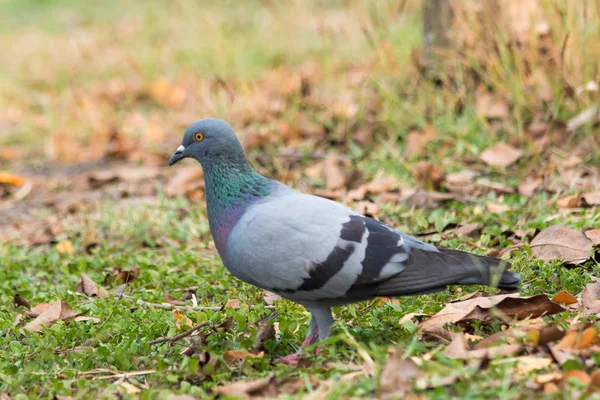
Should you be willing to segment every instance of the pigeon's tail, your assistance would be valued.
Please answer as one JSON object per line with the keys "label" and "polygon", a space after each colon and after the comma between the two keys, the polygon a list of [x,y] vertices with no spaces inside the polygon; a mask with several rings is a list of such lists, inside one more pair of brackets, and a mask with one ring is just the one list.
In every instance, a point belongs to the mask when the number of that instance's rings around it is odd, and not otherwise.
{"label": "pigeon's tail", "polygon": [[514,290],[518,289],[521,283],[519,275],[509,271],[511,265],[504,260],[467,253],[458,250],[442,249],[435,251],[424,250],[412,248],[405,270],[385,280],[369,285],[354,286],[347,294],[354,299],[378,296],[403,296],[437,292],[443,290],[449,285],[484,285],[501,289]]}

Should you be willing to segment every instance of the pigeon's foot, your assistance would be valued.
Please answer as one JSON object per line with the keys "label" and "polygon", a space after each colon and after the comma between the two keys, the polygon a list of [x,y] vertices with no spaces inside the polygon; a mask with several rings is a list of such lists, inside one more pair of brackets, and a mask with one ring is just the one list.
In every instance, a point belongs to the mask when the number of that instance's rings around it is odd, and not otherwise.
{"label": "pigeon's foot", "polygon": [[283,364],[290,365],[297,365],[300,359],[301,354],[299,353],[294,353],[280,358],[280,360]]}
{"label": "pigeon's foot", "polygon": [[306,337],[301,346],[304,347],[309,346],[313,344],[317,341],[318,337],[318,333],[315,328],[313,331],[312,329]]}

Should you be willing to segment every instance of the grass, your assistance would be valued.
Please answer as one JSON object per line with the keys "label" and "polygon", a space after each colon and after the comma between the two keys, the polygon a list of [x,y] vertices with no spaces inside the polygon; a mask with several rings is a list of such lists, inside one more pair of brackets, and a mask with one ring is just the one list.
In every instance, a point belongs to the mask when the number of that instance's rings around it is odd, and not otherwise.
{"label": "grass", "polygon": [[[577,88],[596,79],[599,50],[595,34],[597,6],[587,1],[580,6],[542,2],[552,34],[543,38],[551,53],[562,59],[560,68],[540,58],[537,35],[532,46],[514,49],[500,31],[483,41],[451,56],[443,85],[425,77],[413,56],[421,41],[420,2],[386,2],[349,1],[341,2],[189,2],[104,2],[94,5],[61,1],[5,0],[0,26],[0,62],[5,67],[0,72],[0,124],[5,130],[0,139],[0,168],[28,176],[46,173],[42,180],[49,193],[77,195],[76,175],[63,175],[56,165],[91,161],[76,151],[49,149],[64,139],[86,151],[112,128],[142,149],[142,158],[124,155],[128,166],[149,163],[148,154],[164,156],[175,148],[182,128],[200,115],[225,117],[247,137],[264,135],[268,141],[249,149],[249,156],[262,172],[312,191],[300,172],[312,162],[309,156],[289,165],[279,159],[281,147],[346,155],[367,181],[380,172],[395,177],[401,186],[415,186],[412,169],[416,161],[426,160],[442,166],[446,173],[476,168],[492,181],[515,187],[523,177],[549,163],[548,152],[537,152],[528,131],[531,123],[541,121],[564,134],[564,122],[596,102],[594,91],[575,94]],[[56,396],[159,399],[178,393],[214,399],[216,388],[227,383],[273,375],[305,382],[291,398],[371,397],[380,395],[379,378],[391,347],[403,347],[407,354],[429,359],[420,367],[435,376],[459,375],[456,383],[432,389],[414,388],[415,394],[427,398],[529,398],[524,385],[533,381],[535,374],[515,375],[515,364],[495,360],[482,372],[476,365],[443,357],[439,343],[419,341],[415,322],[398,323],[406,313],[435,313],[448,301],[476,289],[452,287],[446,292],[391,301],[376,300],[337,308],[335,333],[322,354],[306,353],[308,363],[298,368],[281,365],[276,358],[296,350],[308,327],[307,311],[285,300],[275,302],[277,336],[265,343],[265,356],[231,364],[224,355],[229,350],[251,351],[262,319],[270,315],[260,290],[233,279],[224,268],[212,244],[203,201],[166,197],[160,178],[149,183],[153,194],[149,203],[135,193],[125,200],[110,186],[88,212],[68,213],[27,198],[28,216],[54,221],[50,242],[37,247],[0,242],[0,390],[12,398],[52,398]],[[382,203],[379,218],[408,233],[439,232],[428,239],[438,245],[482,254],[486,249],[510,247],[511,230],[533,232],[562,221],[575,229],[598,226],[600,209],[590,208],[566,215],[556,206],[557,199],[582,190],[555,168],[548,174],[559,190],[541,193],[530,199],[514,194],[486,193],[468,202],[451,201],[433,210],[413,209],[402,203]],[[577,293],[600,272],[600,265],[594,259],[577,268],[532,259],[527,246],[509,258],[524,280],[523,295],[566,291]],[[137,300],[162,304],[166,292],[178,297],[192,287],[200,306],[218,306],[239,300],[239,309],[227,305],[220,311],[184,312],[194,325],[208,320],[215,327],[233,318],[229,329],[203,329],[202,341],[192,356],[180,354],[184,343],[150,345],[150,340],[183,332],[171,311],[138,305]],[[21,335],[13,323],[22,310],[11,304],[16,292],[34,304],[63,300],[100,322],[58,322],[40,334]],[[126,270],[138,266],[141,274],[125,289],[126,299],[115,295],[94,300],[74,291],[82,273],[100,284],[118,268]],[[553,157],[568,153],[562,147],[588,143],[579,168],[597,168],[600,154],[594,144],[597,127],[592,122],[558,142]],[[498,141],[509,141],[526,153],[516,165],[503,170],[484,167],[477,160],[482,151]],[[410,130],[423,130],[430,124],[438,132],[423,156],[406,153],[406,138]],[[483,117],[476,107],[481,92],[491,93],[507,105],[508,113],[499,122]],[[447,225],[472,222],[482,227],[481,236],[469,239],[440,234]],[[142,392],[132,393],[116,379],[98,379],[98,375],[145,370],[154,372],[126,379]],[[183,88],[187,96],[182,106],[155,90],[160,80],[167,82],[167,91]],[[311,87],[308,101],[294,89],[303,73]],[[505,325],[477,326],[474,334],[486,335],[505,329]],[[19,147],[20,157],[3,161],[1,149],[10,146]],[[487,203],[507,204],[512,210],[501,214],[486,212]],[[74,253],[59,253],[56,243],[67,239],[73,243]],[[282,125],[300,130],[300,139],[283,138]],[[548,86],[553,95],[548,99],[538,96]],[[368,130],[367,141],[359,142],[360,130]],[[573,382],[562,395],[569,396],[578,384]],[[363,372],[373,359],[374,374]],[[569,315],[562,314],[554,319],[565,324]],[[305,134],[316,127],[325,134]],[[97,245],[88,250],[91,236]],[[107,279],[107,289],[118,285]]]}

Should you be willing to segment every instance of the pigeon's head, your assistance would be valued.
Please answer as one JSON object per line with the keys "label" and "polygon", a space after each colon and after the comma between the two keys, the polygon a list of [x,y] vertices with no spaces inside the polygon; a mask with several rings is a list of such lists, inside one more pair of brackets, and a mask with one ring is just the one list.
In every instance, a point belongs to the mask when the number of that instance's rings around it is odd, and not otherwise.
{"label": "pigeon's head", "polygon": [[170,158],[169,167],[182,159],[190,157],[195,159],[201,163],[208,159],[214,160],[224,156],[228,158],[241,155],[245,160],[243,150],[232,128],[224,120],[213,118],[207,118],[192,123],[186,130],[183,137],[182,143]]}

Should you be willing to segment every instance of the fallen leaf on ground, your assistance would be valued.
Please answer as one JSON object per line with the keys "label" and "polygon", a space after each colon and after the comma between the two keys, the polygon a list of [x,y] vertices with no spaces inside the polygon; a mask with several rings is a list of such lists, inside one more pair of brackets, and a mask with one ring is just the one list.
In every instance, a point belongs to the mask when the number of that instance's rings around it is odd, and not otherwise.
{"label": "fallen leaf on ground", "polygon": [[491,358],[497,356],[506,356],[516,354],[522,350],[522,346],[518,344],[508,344],[485,348],[481,348],[473,350],[469,350],[464,335],[456,332],[453,336],[452,342],[446,347],[442,353],[445,357],[456,359],[478,359]]}
{"label": "fallen leaf on ground", "polygon": [[127,394],[137,394],[141,392],[140,388],[126,381],[122,381],[118,386],[118,387],[123,389]]}
{"label": "fallen leaf on ground", "polygon": [[416,181],[418,186],[424,189],[430,189],[439,190],[443,181],[444,181],[445,175],[444,169],[438,165],[433,163],[424,161],[420,161],[413,165],[413,175]]}
{"label": "fallen leaf on ground", "polygon": [[493,361],[492,360],[492,364],[497,365],[508,363],[516,363],[515,367],[514,372],[520,375],[526,375],[533,371],[549,367],[553,363],[552,358],[548,357],[541,357],[533,355],[526,355],[518,357],[510,358],[500,358]]}
{"label": "fallen leaf on ground", "polygon": [[80,280],[75,289],[76,292],[85,294],[90,297],[97,297],[101,298],[107,296],[108,292],[102,287],[98,287],[96,283],[87,276],[82,274],[80,277]]}
{"label": "fallen leaf on ground", "polygon": [[581,295],[582,306],[584,314],[600,314],[600,283],[597,281],[586,285]]}
{"label": "fallen leaf on ground", "polygon": [[402,398],[410,391],[411,387],[409,382],[420,374],[419,368],[411,358],[404,358],[404,351],[401,349],[394,349],[387,361],[381,373],[380,382],[381,394],[383,399]]}
{"label": "fallen leaf on ground", "polygon": [[349,191],[346,197],[347,201],[353,201],[365,199],[369,194],[380,194],[389,192],[395,190],[397,183],[395,179],[391,177],[384,177],[377,174],[373,180],[367,183],[361,185],[355,189]]}
{"label": "fallen leaf on ground", "polygon": [[262,358],[265,354],[262,352],[255,354],[241,350],[229,350],[223,353],[223,358],[225,362],[230,364],[236,362],[242,361],[247,358]]}
{"label": "fallen leaf on ground", "polygon": [[573,295],[568,292],[563,290],[556,294],[552,299],[554,302],[568,305],[577,303],[577,299]]}
{"label": "fallen leaf on ground", "polygon": [[356,203],[354,207],[354,211],[362,215],[368,216],[372,218],[377,218],[380,211],[380,207],[375,203],[367,200],[363,200]]}
{"label": "fallen leaf on ground", "polygon": [[509,211],[511,210],[510,206],[504,205],[505,204],[488,203],[486,206],[487,210],[491,213],[498,214]]}
{"label": "fallen leaf on ground", "polygon": [[277,397],[277,381],[275,375],[257,380],[245,381],[240,381],[216,388],[221,395],[226,396],[239,397],[243,399],[248,399],[252,397]]}
{"label": "fallen leaf on ground", "polygon": [[192,327],[193,326],[193,322],[189,318],[182,314],[177,310],[173,310],[173,316],[176,320],[175,326],[179,329],[181,329],[183,325],[184,326]]}
{"label": "fallen leaf on ground", "polygon": [[581,197],[584,202],[586,206],[595,206],[600,205],[600,191],[596,192],[588,193],[581,195]]}
{"label": "fallen leaf on ground", "polygon": [[402,198],[408,206],[411,206],[417,208],[429,209],[436,208],[441,202],[452,200],[457,198],[457,195],[454,193],[445,193],[439,192],[427,191],[423,189],[418,189],[411,193],[408,191],[403,192],[403,196]]}
{"label": "fallen leaf on ground", "polygon": [[52,306],[50,305],[52,304],[44,303],[40,303],[32,308],[27,314],[28,316],[32,318],[36,318],[45,311]]}
{"label": "fallen leaf on ground", "polygon": [[483,92],[476,93],[475,109],[477,113],[481,116],[488,119],[505,119],[508,115],[509,111],[506,102],[493,96],[492,94]]}
{"label": "fallen leaf on ground", "polygon": [[473,320],[489,321],[495,316],[511,319],[523,319],[529,317],[537,317],[543,315],[550,315],[566,310],[558,304],[550,300],[546,294],[524,297],[519,297],[519,294],[505,294],[488,297],[477,297],[462,301],[449,303],[440,311],[429,319],[420,324],[420,330],[421,334],[435,327],[442,326],[448,323],[460,323],[468,325]]}
{"label": "fallen leaf on ground", "polygon": [[405,144],[407,158],[424,155],[425,150],[426,146],[429,142],[433,141],[437,138],[438,134],[436,127],[432,124],[427,124],[422,131],[418,131],[414,130],[410,132],[407,136]]}
{"label": "fallen leaf on ground", "polygon": [[264,349],[264,343],[269,340],[275,337],[276,333],[274,326],[265,322],[264,324],[261,324],[257,332],[255,341],[253,346],[255,350],[259,351]]}
{"label": "fallen leaf on ground", "polygon": [[596,246],[600,245],[600,229],[590,229],[584,232],[584,233],[587,238],[592,242],[594,246]]}
{"label": "fallen leaf on ground", "polygon": [[538,188],[542,185],[543,181],[541,178],[534,178],[528,177],[521,181],[518,185],[517,190],[520,195],[525,197],[532,198]]}
{"label": "fallen leaf on ground", "polygon": [[[486,348],[495,345],[504,343],[511,344],[515,344],[520,343],[525,338],[527,345],[535,347],[549,343],[561,339],[566,334],[558,325],[548,325],[544,322],[538,322],[530,325],[512,327],[498,332],[485,338],[476,344],[473,348],[478,349]],[[533,322],[535,319],[531,319],[526,322]]]}
{"label": "fallen leaf on ground", "polygon": [[136,279],[139,275],[140,271],[139,267],[133,267],[127,271],[123,271],[117,266],[113,279],[116,284],[122,283],[125,284],[129,283]]}
{"label": "fallen leaf on ground", "polygon": [[563,208],[571,208],[582,207],[584,204],[581,195],[572,195],[559,199],[557,202],[557,206]]}
{"label": "fallen leaf on ground", "polygon": [[328,191],[329,190],[334,190],[341,189],[345,188],[346,184],[346,176],[341,166],[340,167],[340,162],[337,156],[327,156],[324,161],[323,171],[325,178]]}
{"label": "fallen leaf on ground", "polygon": [[598,108],[595,106],[591,106],[578,114],[567,121],[567,131],[573,131],[586,124],[592,121],[597,117],[598,113]]}
{"label": "fallen leaf on ground", "polygon": [[515,162],[523,155],[522,151],[507,144],[502,143],[498,143],[490,148],[486,150],[480,155],[480,159],[490,166],[505,167],[509,166]]}
{"label": "fallen leaf on ground", "polygon": [[581,264],[590,258],[592,249],[592,242],[581,232],[567,227],[564,225],[560,224],[549,227],[543,230],[531,241],[530,246],[533,255],[545,261],[551,261],[560,260],[572,264]]}
{"label": "fallen leaf on ground", "polygon": [[567,383],[567,381],[571,379],[576,380],[585,385],[589,384],[591,382],[591,378],[585,371],[577,370],[571,370],[564,373],[561,382],[563,385]]}
{"label": "fallen leaf on ground", "polygon": [[21,296],[20,294],[16,293],[13,297],[13,303],[17,306],[22,306],[28,309],[32,308],[28,300]]}
{"label": "fallen leaf on ground", "polygon": [[66,303],[58,299],[58,301],[54,303],[33,320],[20,329],[20,332],[30,331],[41,332],[43,327],[48,328],[52,326],[56,322],[60,320],[68,320],[82,314],[75,313],[73,309]]}
{"label": "fallen leaf on ground", "polygon": [[275,301],[278,301],[282,299],[281,296],[272,292],[264,290],[263,293],[263,301],[264,301],[266,305],[271,306],[273,305]]}
{"label": "fallen leaf on ground", "polygon": [[70,240],[64,240],[56,244],[56,250],[61,254],[72,254],[74,250],[74,246]]}
{"label": "fallen leaf on ground", "polygon": [[16,186],[23,186],[25,180],[19,176],[11,173],[7,172],[0,171],[0,184],[4,184]]}

